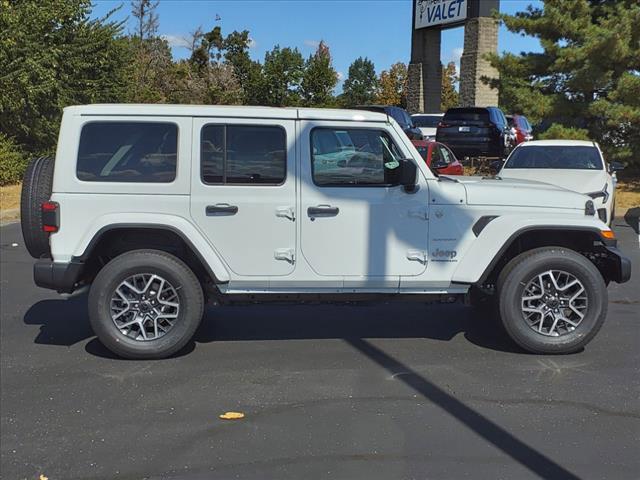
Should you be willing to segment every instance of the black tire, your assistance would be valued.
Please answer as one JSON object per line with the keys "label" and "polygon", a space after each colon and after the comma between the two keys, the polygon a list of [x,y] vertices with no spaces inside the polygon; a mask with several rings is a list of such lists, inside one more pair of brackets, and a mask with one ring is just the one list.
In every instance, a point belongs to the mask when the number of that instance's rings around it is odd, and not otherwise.
{"label": "black tire", "polygon": [[49,234],[43,231],[41,208],[41,204],[51,198],[54,167],[54,159],[50,157],[40,157],[35,159],[28,165],[23,178],[20,209],[22,232],[26,248],[31,256],[35,258],[40,258],[44,256],[50,256]]}
{"label": "black tire", "polygon": [[[201,285],[191,269],[179,259],[163,251],[151,250],[135,250],[119,255],[100,270],[91,287],[89,298],[89,314],[91,326],[99,339],[110,351],[122,357],[132,359],[159,359],[168,357],[177,352],[191,340],[202,319],[204,308],[204,298]],[[152,340],[136,340],[123,334],[111,318],[111,298],[119,284],[132,275],[145,273],[158,275],[167,280],[176,290],[180,304],[178,316],[173,327],[164,335]]]}
{"label": "black tire", "polygon": [[[565,354],[579,351],[594,338],[604,322],[607,310],[608,296],[605,283],[598,269],[585,257],[572,250],[561,247],[542,247],[521,254],[509,262],[502,271],[498,280],[499,309],[503,326],[509,335],[516,343],[529,352],[543,354]],[[581,321],[574,330],[558,336],[547,336],[534,330],[527,322],[521,309],[522,296],[528,282],[540,274],[550,270],[560,270],[570,274],[580,281],[586,292],[588,307]]]}

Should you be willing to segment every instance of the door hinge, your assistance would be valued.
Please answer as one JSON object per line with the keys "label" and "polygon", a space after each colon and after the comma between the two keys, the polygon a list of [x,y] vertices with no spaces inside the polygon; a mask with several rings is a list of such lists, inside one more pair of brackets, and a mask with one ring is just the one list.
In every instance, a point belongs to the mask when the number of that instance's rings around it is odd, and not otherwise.
{"label": "door hinge", "polygon": [[426,208],[421,207],[421,208],[412,209],[408,211],[408,216],[411,217],[418,218],[422,220],[428,220],[428,213]]}
{"label": "door hinge", "polygon": [[295,213],[293,208],[289,206],[282,206],[276,208],[276,216],[279,217],[286,218],[292,221],[295,221]]}
{"label": "door hinge", "polygon": [[294,264],[295,260],[295,254],[293,249],[281,248],[283,249],[276,249],[274,252],[274,258],[277,260],[283,260],[289,262],[290,264]]}
{"label": "door hinge", "polygon": [[407,259],[411,261],[417,261],[421,263],[426,265],[427,261],[427,254],[425,251],[417,250],[408,250],[407,253]]}

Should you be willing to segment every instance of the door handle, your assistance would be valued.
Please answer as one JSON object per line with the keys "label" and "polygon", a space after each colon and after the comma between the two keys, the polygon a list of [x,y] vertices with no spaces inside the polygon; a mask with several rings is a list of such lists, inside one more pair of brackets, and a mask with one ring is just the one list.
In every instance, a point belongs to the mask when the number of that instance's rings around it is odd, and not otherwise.
{"label": "door handle", "polygon": [[312,207],[308,207],[307,212],[309,217],[315,218],[316,217],[332,217],[338,215],[339,211],[339,207],[332,207],[329,205],[320,205]]}
{"label": "door handle", "polygon": [[234,205],[231,205],[227,203],[218,203],[218,204],[206,206],[206,216],[220,216],[235,215],[238,211],[238,207]]}

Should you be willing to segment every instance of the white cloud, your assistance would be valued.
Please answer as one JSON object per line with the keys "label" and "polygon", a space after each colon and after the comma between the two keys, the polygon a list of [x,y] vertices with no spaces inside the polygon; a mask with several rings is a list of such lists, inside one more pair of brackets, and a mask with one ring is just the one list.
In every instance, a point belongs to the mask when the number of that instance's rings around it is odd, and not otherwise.
{"label": "white cloud", "polygon": [[181,36],[177,35],[162,35],[162,38],[167,41],[170,47],[187,48],[189,47],[189,41],[185,38]]}
{"label": "white cloud", "polygon": [[313,48],[317,48],[320,43],[320,41],[316,40],[304,40],[303,42],[305,46],[307,46]]}
{"label": "white cloud", "polygon": [[454,62],[455,61],[457,64],[460,60],[461,56],[463,53],[463,48],[458,47],[453,49],[452,52],[451,56]]}
{"label": "white cloud", "polygon": [[344,75],[343,73],[338,71],[337,73],[337,77],[338,81],[342,81],[344,79]]}
{"label": "white cloud", "polygon": [[248,46],[250,49],[254,49],[257,48],[258,44],[256,40],[252,38],[249,38],[248,45]]}

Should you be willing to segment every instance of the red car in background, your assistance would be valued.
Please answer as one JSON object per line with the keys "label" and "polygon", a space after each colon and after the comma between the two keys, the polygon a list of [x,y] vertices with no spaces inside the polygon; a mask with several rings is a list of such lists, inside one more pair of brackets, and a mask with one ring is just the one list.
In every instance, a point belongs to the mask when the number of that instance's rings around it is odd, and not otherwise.
{"label": "red car in background", "polygon": [[457,159],[451,150],[445,145],[436,141],[416,140],[411,141],[427,164],[436,174],[455,175],[464,175],[464,169],[462,165]]}
{"label": "red car in background", "polygon": [[509,125],[515,137],[515,142],[514,146],[523,142],[533,140],[532,130],[533,130],[528,120],[525,116],[515,114],[513,115],[507,115],[506,117]]}

